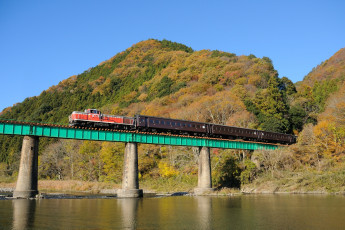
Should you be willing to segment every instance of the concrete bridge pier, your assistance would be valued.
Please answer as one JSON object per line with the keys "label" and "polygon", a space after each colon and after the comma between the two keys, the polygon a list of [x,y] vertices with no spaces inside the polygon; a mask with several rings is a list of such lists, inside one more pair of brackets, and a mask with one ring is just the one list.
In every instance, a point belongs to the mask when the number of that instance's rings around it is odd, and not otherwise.
{"label": "concrete bridge pier", "polygon": [[35,197],[38,193],[38,148],[39,138],[35,136],[24,136],[21,153],[21,157],[18,177],[16,187],[13,194],[13,198],[30,198]]}
{"label": "concrete bridge pier", "polygon": [[202,195],[211,192],[215,191],[212,187],[211,168],[210,152],[210,148],[208,147],[199,147],[199,157],[198,162],[199,160],[198,180],[198,187],[194,189],[194,194],[197,195]]}
{"label": "concrete bridge pier", "polygon": [[141,197],[143,196],[143,190],[139,188],[138,167],[138,156],[137,143],[126,143],[125,145],[124,166],[123,172],[122,189],[118,190],[117,196],[120,197],[132,198]]}

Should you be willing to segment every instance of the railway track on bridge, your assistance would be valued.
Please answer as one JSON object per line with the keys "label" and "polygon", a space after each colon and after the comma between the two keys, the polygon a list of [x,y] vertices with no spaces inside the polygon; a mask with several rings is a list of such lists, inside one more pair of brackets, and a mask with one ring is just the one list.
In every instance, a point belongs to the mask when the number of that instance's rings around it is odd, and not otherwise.
{"label": "railway track on bridge", "polygon": [[[150,135],[162,136],[177,137],[187,138],[202,139],[216,140],[225,141],[233,141],[245,143],[264,144],[272,144],[270,143],[260,142],[241,140],[243,139],[231,139],[219,138],[200,136],[183,135],[167,133],[151,132],[141,132],[137,130],[126,130],[118,129],[100,128],[71,126],[67,125],[59,124],[51,124],[36,122],[23,121],[7,120],[0,120],[0,123],[12,124],[25,125],[33,126],[52,127],[60,128],[73,129],[85,130],[104,131],[110,132],[127,133],[139,134]],[[274,145],[279,146],[288,146],[279,143],[275,143]]]}

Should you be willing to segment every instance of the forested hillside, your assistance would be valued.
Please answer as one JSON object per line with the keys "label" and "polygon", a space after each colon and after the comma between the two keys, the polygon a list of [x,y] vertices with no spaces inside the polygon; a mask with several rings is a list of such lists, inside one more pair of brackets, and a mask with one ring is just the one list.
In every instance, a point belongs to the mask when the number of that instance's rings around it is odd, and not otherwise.
{"label": "forested hillside", "polygon": [[345,148],[345,85],[345,49],[343,48],[330,58],[315,68],[307,75],[303,81],[298,83],[298,93],[293,103],[301,108],[303,108],[308,115],[309,119],[313,120],[312,124],[306,124],[304,129],[300,136],[298,152],[303,155],[304,160],[310,164],[314,164],[322,168],[326,163],[326,166],[333,165],[344,160]]}
{"label": "forested hillside", "polygon": [[[73,76],[46,90],[36,97],[28,98],[21,103],[7,109],[2,114],[0,118],[30,121],[67,124],[68,118],[72,111],[81,111],[87,108],[99,108],[103,113],[133,116],[137,113],[159,116],[211,122],[285,132],[291,132],[291,127],[288,121],[289,117],[287,99],[287,94],[295,92],[292,84],[287,78],[279,79],[269,58],[257,58],[253,55],[247,56],[238,56],[234,54],[217,51],[202,50],[195,52],[190,48],[180,44],[167,41],[148,40],[137,44],[95,67],[90,69],[79,75]],[[5,136],[6,141],[2,141],[1,156],[1,161],[7,161],[7,155],[13,148],[12,144],[8,145],[8,140]],[[20,151],[18,145],[15,151]]]}
{"label": "forested hillside", "polygon": [[297,92],[291,99],[290,104],[290,108],[294,108],[296,114],[300,115],[298,119],[305,117],[300,121],[303,126],[303,130],[298,135],[298,143],[286,149],[269,153],[268,152],[254,153],[252,157],[263,166],[261,169],[261,174],[253,184],[246,186],[251,189],[259,189],[264,186],[269,187],[271,191],[283,191],[304,192],[308,191],[325,192],[345,192],[345,113],[345,49],[343,48],[329,59],[323,62],[315,68],[305,77],[303,81],[297,83]]}
{"label": "forested hillside", "polygon": [[[324,154],[340,162],[343,156],[343,118],[339,115],[344,107],[342,99],[344,90],[344,49],[312,71],[297,87],[286,77],[280,78],[269,57],[258,58],[254,55],[240,56],[227,52],[206,50],[195,51],[184,45],[166,40],[160,41],[151,39],[136,44],[122,52],[79,75],[73,76],[46,90],[36,97],[28,98],[14,106],[3,111],[0,118],[51,123],[67,124],[69,114],[73,111],[81,111],[87,108],[96,108],[107,114],[129,115],[141,114],[208,122],[280,132],[299,134],[300,143],[289,149],[294,170],[301,167],[295,165],[306,164],[315,165],[315,161],[321,162]],[[120,182],[123,157],[123,144],[71,141],[40,138],[40,177],[52,179],[72,179]],[[192,149],[163,146],[140,145],[139,150],[139,171],[142,180],[150,181],[155,178],[189,184],[194,183],[198,173]],[[280,170],[278,166],[269,166],[263,155],[235,151],[215,149],[213,153],[213,182],[215,186],[233,186],[238,187],[242,184],[250,183],[268,170]],[[15,177],[21,144],[21,138],[0,136],[0,158],[3,175]],[[314,138],[313,143],[323,137],[322,129],[327,129],[331,134],[325,138],[331,142],[338,138],[336,144],[327,144],[327,148],[320,146],[310,146],[310,142],[305,138]],[[255,166],[254,161],[260,166]]]}
{"label": "forested hillside", "polygon": [[311,72],[306,76],[305,77],[302,82],[299,82],[303,85],[307,85],[312,86],[317,82],[321,82],[320,81],[337,79],[341,81],[343,81],[345,77],[345,48],[342,48],[337,52],[330,58],[329,59],[324,61],[319,65],[317,67],[313,68]]}

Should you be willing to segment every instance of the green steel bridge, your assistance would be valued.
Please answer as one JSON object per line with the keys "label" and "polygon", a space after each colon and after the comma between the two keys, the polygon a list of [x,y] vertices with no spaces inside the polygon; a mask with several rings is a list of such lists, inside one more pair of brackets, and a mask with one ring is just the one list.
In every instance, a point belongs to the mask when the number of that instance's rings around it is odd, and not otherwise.
{"label": "green steel bridge", "polygon": [[174,135],[170,135],[159,133],[141,133],[133,131],[124,131],[104,129],[72,127],[61,125],[47,124],[27,122],[23,122],[6,120],[0,120],[0,134],[9,135],[31,136],[44,137],[67,139],[102,141],[118,142],[135,143],[182,146],[199,147],[205,147],[216,148],[233,149],[256,150],[262,149],[273,150],[278,148],[278,144],[259,143],[219,139],[213,138],[197,137]]}
{"label": "green steel bridge", "polygon": [[16,188],[13,193],[13,197],[18,198],[30,198],[35,197],[38,193],[38,148],[39,138],[43,137],[67,139],[100,141],[121,142],[125,142],[124,162],[122,184],[122,188],[116,192],[118,197],[143,197],[143,190],[139,189],[138,164],[138,143],[149,144],[183,146],[198,147],[198,162],[199,166],[198,177],[198,186],[194,190],[194,194],[199,195],[206,194],[213,191],[212,185],[210,151],[211,148],[256,150],[260,149],[273,150],[278,148],[279,144],[259,143],[247,142],[236,140],[228,140],[213,138],[185,136],[156,133],[149,133],[133,131],[115,130],[94,128],[72,127],[59,125],[27,122],[4,120],[0,120],[0,135],[17,135],[24,136],[22,147],[20,164]]}

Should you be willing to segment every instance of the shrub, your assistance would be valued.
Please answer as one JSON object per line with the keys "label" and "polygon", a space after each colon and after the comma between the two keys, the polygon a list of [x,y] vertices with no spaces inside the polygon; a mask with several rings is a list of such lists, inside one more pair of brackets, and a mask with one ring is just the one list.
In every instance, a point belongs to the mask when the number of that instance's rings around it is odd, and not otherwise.
{"label": "shrub", "polygon": [[249,160],[245,160],[243,168],[243,170],[240,175],[241,182],[242,184],[246,184],[250,183],[255,179],[257,172],[258,171],[256,166],[253,162]]}
{"label": "shrub", "polygon": [[213,171],[213,173],[212,177],[214,186],[220,188],[220,187],[239,188],[241,184],[240,177],[241,170],[236,159],[232,156],[226,156],[219,159],[218,158],[219,162]]}

